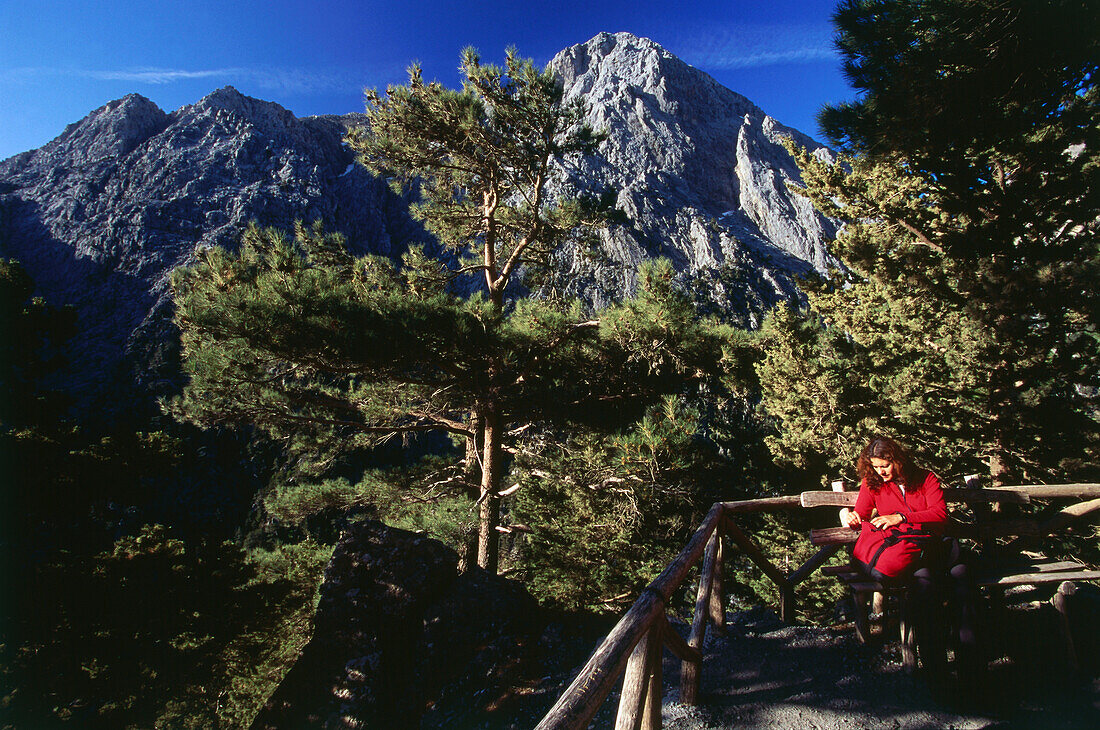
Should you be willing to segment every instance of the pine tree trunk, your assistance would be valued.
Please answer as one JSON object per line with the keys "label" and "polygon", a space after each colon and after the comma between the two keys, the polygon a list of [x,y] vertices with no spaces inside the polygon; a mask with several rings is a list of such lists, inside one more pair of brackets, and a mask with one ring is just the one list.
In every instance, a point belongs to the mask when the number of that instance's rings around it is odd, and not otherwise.
{"label": "pine tree trunk", "polygon": [[[464,480],[471,499],[477,500],[481,494],[482,471],[481,466],[480,451],[484,442],[483,433],[483,421],[478,411],[473,411],[470,416],[470,424],[473,435],[466,438],[465,458],[463,469]],[[480,517],[476,522],[465,526],[463,532],[463,540],[460,552],[458,567],[459,572],[464,573],[477,564],[479,548]]]}
{"label": "pine tree trunk", "polygon": [[[1006,461],[1006,424],[1012,423],[1013,403],[1016,388],[1011,384],[1016,377],[1008,358],[1000,361],[993,374],[993,382],[989,409],[992,415],[990,422],[992,441],[987,463],[992,488],[1005,485],[1009,470]],[[992,507],[993,511],[1000,511],[1000,505],[995,503]]]}
{"label": "pine tree trunk", "polygon": [[[1002,417],[998,412],[992,420],[993,432],[992,447],[988,459],[989,474],[992,488],[1000,487],[1005,485],[1008,477],[1009,468],[1006,462],[1005,434],[1001,429]],[[995,511],[999,511],[1000,504],[994,504]]]}
{"label": "pine tree trunk", "polygon": [[[1008,470],[1003,458],[1003,449],[998,438],[995,446],[995,450],[990,456],[988,461],[991,484],[993,488],[1005,486]],[[994,505],[999,507],[1001,505]]]}
{"label": "pine tree trunk", "polygon": [[473,499],[477,499],[480,495],[480,485],[482,478],[482,474],[480,454],[484,443],[484,424],[480,413],[474,411],[470,417],[470,424],[473,435],[466,438],[463,472],[468,492]]}
{"label": "pine tree trunk", "polygon": [[470,525],[463,531],[462,544],[460,548],[457,569],[459,573],[466,573],[476,564],[476,560],[478,553],[479,531],[476,525]]}
{"label": "pine tree trunk", "polygon": [[482,568],[495,574],[498,568],[499,533],[496,528],[499,524],[501,499],[499,495],[502,432],[499,413],[493,407],[484,416],[484,439],[482,455],[482,473],[479,520],[478,565]]}

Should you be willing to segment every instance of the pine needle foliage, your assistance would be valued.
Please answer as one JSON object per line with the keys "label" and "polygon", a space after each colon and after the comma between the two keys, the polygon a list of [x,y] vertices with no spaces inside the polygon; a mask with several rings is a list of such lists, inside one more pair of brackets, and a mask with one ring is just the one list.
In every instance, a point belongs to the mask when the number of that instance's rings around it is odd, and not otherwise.
{"label": "pine needle foliage", "polygon": [[561,85],[549,69],[539,71],[529,59],[520,59],[515,49],[508,49],[504,67],[483,63],[474,48],[465,48],[461,54],[462,90],[453,91],[436,82],[424,82],[419,66],[410,67],[408,85],[390,86],[384,94],[371,89],[366,93],[368,125],[351,131],[346,139],[367,169],[388,177],[399,193],[416,184],[422,199],[410,209],[443,246],[466,262],[465,270],[482,273],[491,302],[501,307],[504,293],[523,266],[529,273],[548,266],[549,257],[562,242],[586,227],[601,224],[605,216],[601,197],[577,196],[551,199],[549,182],[564,183],[565,165],[596,152],[602,137],[584,123],[585,105],[580,96],[565,102]]}
{"label": "pine needle foliage", "polygon": [[42,426],[62,419],[68,406],[67,400],[61,393],[45,391],[40,385],[41,378],[65,366],[64,345],[77,332],[75,311],[71,308],[57,308],[34,296],[34,282],[19,262],[0,258],[0,429],[6,430]]}
{"label": "pine needle foliage", "polygon": [[532,528],[519,547],[518,566],[530,591],[543,603],[567,610],[618,612],[633,602],[642,588],[652,580],[679,551],[708,508],[718,499],[719,485],[726,486],[723,461],[712,444],[701,439],[699,415],[679,398],[669,396],[649,409],[642,419],[610,439],[579,431],[566,440],[553,439],[529,443],[517,458],[516,471],[520,488],[513,506],[514,520]]}
{"label": "pine needle foliage", "polygon": [[264,499],[265,512],[281,526],[301,529],[320,541],[333,532],[333,525],[340,525],[348,519],[373,518],[397,528],[426,533],[460,551],[464,549],[469,535],[476,534],[476,521],[471,514],[471,505],[477,494],[471,494],[462,465],[449,456],[428,455],[406,465],[367,470],[360,478],[334,477],[318,480],[298,480],[277,485]]}
{"label": "pine needle foliage", "polygon": [[811,315],[777,312],[764,330],[771,350],[759,369],[766,388],[765,408],[783,423],[774,450],[795,462],[823,461],[833,470],[850,469],[852,453],[872,430],[890,431],[915,447],[927,463],[955,475],[986,472],[995,482],[1094,478],[1100,447],[1097,392],[1100,381],[1100,247],[1097,237],[1100,201],[1092,192],[1100,181],[1100,89],[1096,87],[1100,40],[1090,29],[1100,24],[1100,7],[1088,2],[1031,3],[1020,0],[853,0],[839,4],[835,19],[846,72],[861,95],[857,101],[826,108],[819,117],[826,132],[846,153],[833,165],[793,148],[809,196],[821,211],[846,221],[833,249],[848,268],[809,296]]}
{"label": "pine needle foliage", "polygon": [[66,341],[78,328],[73,310],[54,307],[32,296],[34,284],[17,263],[0,260],[0,389],[5,395],[0,414],[0,627],[0,727],[172,728],[246,727],[308,637],[326,549],[306,543],[248,557],[234,545],[214,538],[187,537],[149,522],[149,514],[168,514],[194,531],[198,524],[209,530],[214,520],[200,510],[180,515],[179,500],[194,510],[195,505],[175,482],[189,454],[217,462],[217,453],[170,433],[89,426],[69,414],[67,394],[46,388],[44,377],[66,372]]}
{"label": "pine needle foliage", "polygon": [[135,535],[119,539],[110,549],[94,555],[61,553],[29,570],[22,590],[35,597],[36,609],[5,617],[0,645],[3,667],[0,671],[0,725],[5,727],[178,728],[247,727],[308,640],[323,567],[332,550],[306,543],[248,557],[234,544],[212,540],[184,541],[160,525],[146,525]]}

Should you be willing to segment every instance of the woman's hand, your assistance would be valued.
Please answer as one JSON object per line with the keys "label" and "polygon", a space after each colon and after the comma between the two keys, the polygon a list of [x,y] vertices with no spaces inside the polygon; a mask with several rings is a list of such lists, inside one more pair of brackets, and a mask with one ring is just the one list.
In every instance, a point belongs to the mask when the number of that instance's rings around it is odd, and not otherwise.
{"label": "woman's hand", "polygon": [[862,519],[858,513],[853,510],[846,509],[842,511],[848,513],[841,515],[842,522],[847,526],[854,529],[859,527],[862,523]]}
{"label": "woman's hand", "polygon": [[874,517],[871,521],[872,526],[879,530],[898,525],[905,521],[904,517],[899,513],[895,513],[893,514],[881,515]]}

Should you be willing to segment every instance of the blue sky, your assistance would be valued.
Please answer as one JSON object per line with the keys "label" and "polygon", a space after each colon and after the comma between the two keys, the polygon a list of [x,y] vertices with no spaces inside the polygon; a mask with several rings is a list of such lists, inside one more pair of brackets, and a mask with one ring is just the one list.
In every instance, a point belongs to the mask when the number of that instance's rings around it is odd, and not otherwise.
{"label": "blue sky", "polygon": [[836,0],[773,0],[675,3],[668,0],[591,0],[579,2],[428,0],[337,0],[244,2],[193,0],[0,0],[0,160],[50,141],[68,125],[107,102],[136,91],[170,112],[228,84],[248,95],[277,102],[298,115],[363,111],[362,89],[403,82],[408,64],[420,61],[426,76],[457,87],[459,50],[473,44],[486,61],[498,62],[509,44],[543,64],[562,49],[603,32],[627,31],[651,39],[750,99],[779,121],[818,137],[814,116],[821,105],[854,97],[840,73],[829,18]]}

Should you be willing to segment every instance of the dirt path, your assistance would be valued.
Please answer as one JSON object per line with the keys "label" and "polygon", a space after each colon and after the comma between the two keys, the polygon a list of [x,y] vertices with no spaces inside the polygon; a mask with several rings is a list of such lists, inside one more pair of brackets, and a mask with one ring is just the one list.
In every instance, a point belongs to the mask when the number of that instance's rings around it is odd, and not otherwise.
{"label": "dirt path", "polygon": [[[858,644],[851,625],[834,627],[784,626],[770,610],[761,608],[729,614],[726,637],[709,636],[704,646],[703,682],[698,706],[686,707],[677,703],[680,664],[666,651],[663,672],[663,726],[668,730],[846,730],[862,729],[933,730],[938,728],[1016,730],[1100,730],[1100,635],[1093,635],[1093,644],[1080,647],[1091,660],[1091,672],[1068,672],[1056,617],[1046,604],[1035,610],[1016,612],[1003,630],[997,661],[991,663],[987,693],[964,697],[956,690],[934,693],[921,675],[908,675],[902,668],[898,641],[868,647]],[[441,704],[422,728],[442,730],[531,730],[570,683],[611,625],[584,627],[562,624],[544,634],[537,677],[493,704],[497,709],[483,712],[463,694]],[[618,694],[617,689],[602,705],[590,728],[614,728]],[[689,627],[678,623],[675,627],[684,635]]]}
{"label": "dirt path", "polygon": [[883,647],[863,647],[856,642],[851,630],[783,626],[768,610],[734,614],[726,637],[707,640],[700,705],[688,708],[675,702],[675,662],[668,662],[667,694],[663,712],[664,726],[670,730],[802,728],[828,730],[863,728],[929,729],[934,728],[1100,728],[1100,677],[1071,676],[1063,667],[1060,644],[1036,640],[1050,633],[1046,616],[1019,616],[1012,624],[1022,641],[1008,641],[1005,647],[1012,659],[993,662],[986,693],[960,696],[956,689],[934,694],[921,676],[904,673],[897,642]]}

